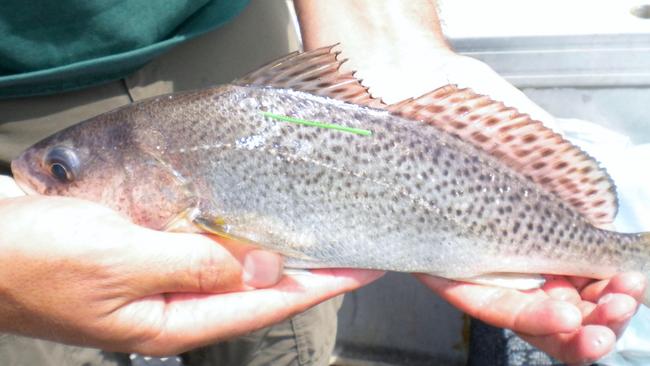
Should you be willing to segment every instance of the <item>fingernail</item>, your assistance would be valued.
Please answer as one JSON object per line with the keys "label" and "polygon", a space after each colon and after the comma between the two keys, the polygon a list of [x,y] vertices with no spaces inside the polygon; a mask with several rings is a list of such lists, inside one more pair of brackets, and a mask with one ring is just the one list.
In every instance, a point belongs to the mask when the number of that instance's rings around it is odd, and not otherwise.
{"label": "fingernail", "polygon": [[598,302],[599,305],[604,304],[612,300],[613,298],[613,294],[611,293],[609,293],[599,299]]}
{"label": "fingernail", "polygon": [[275,285],[279,281],[282,276],[282,258],[278,255],[270,252],[259,250],[252,250],[246,254],[243,261],[243,282],[247,285],[256,288],[262,288]]}

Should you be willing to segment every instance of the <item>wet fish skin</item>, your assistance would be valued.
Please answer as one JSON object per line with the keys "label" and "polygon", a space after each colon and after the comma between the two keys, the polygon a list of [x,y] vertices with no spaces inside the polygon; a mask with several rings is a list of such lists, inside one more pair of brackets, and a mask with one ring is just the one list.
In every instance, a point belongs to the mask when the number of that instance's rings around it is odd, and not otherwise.
{"label": "wet fish skin", "polygon": [[[158,229],[183,212],[217,223],[223,233],[287,255],[288,265],[303,267],[352,267],[430,273],[449,278],[466,278],[485,273],[502,272],[563,274],[603,278],[624,270],[647,270],[648,256],[646,236],[639,234],[622,234],[598,229],[553,195],[474,146],[425,123],[400,118],[385,112],[296,91],[250,86],[229,86],[160,97],[114,111],[73,127],[39,143],[14,162],[13,168],[18,177],[43,193],[75,196],[97,201],[124,213],[140,224]],[[62,183],[48,175],[41,161],[53,146],[66,146],[79,155],[80,171],[72,184]],[[371,130],[372,136],[361,136],[334,130],[285,123],[261,115],[263,111]]]}

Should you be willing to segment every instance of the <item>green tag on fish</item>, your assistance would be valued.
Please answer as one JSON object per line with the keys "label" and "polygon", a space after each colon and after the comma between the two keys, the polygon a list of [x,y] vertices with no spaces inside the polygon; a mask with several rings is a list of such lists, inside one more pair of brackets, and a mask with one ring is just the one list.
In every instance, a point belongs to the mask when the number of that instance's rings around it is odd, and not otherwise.
{"label": "green tag on fish", "polygon": [[290,117],[289,116],[279,115],[268,112],[259,112],[265,116],[277,120],[298,124],[317,127],[337,130],[356,134],[366,136],[372,135],[372,131],[363,129],[356,128],[335,124],[326,123],[317,121],[313,121]]}

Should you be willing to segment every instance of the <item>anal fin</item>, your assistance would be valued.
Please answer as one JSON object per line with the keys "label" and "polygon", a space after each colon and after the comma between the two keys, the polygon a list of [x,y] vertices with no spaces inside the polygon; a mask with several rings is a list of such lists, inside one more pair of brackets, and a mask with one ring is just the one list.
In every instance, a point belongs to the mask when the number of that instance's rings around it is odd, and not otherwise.
{"label": "anal fin", "polygon": [[545,282],[545,278],[538,274],[514,273],[507,273],[489,273],[467,278],[456,278],[453,280],[472,283],[483,285],[493,286],[523,290],[528,290],[540,288]]}

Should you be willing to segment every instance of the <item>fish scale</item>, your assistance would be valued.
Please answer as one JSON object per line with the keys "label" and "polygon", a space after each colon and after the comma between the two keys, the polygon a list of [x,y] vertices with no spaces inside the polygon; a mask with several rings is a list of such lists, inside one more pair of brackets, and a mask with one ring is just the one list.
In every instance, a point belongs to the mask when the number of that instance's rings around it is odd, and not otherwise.
{"label": "fish scale", "polygon": [[[212,163],[176,166],[181,175],[191,178],[197,186],[213,188],[210,201],[203,204],[204,215],[222,217],[231,227],[229,234],[246,239],[290,256],[295,251],[301,252],[296,265],[312,267],[357,267],[433,273],[454,278],[470,277],[479,273],[512,270],[513,263],[518,262],[516,270],[529,269],[539,261],[535,255],[555,264],[534,269],[544,273],[560,273],[568,264],[584,266],[582,275],[593,275],[590,264],[595,254],[600,263],[615,267],[622,265],[605,244],[612,241],[607,232],[594,228],[580,216],[529,180],[495,161],[474,147],[431,126],[396,117],[387,113],[294,91],[247,87],[229,87],[208,98],[196,97],[219,106],[206,115],[207,108],[199,106],[193,115],[181,115],[184,120],[195,120],[194,128],[204,130],[203,124],[216,127],[219,143],[214,149],[192,151],[186,147],[193,138],[191,133],[169,145],[166,153],[172,161],[208,161]],[[309,120],[326,120],[372,131],[372,136],[358,136],[338,131],[288,124],[264,117],[259,110],[267,110]],[[437,249],[429,255],[422,255],[433,245]],[[174,130],[166,131],[159,127],[164,135],[174,135]],[[198,140],[197,144],[215,144],[211,141]],[[384,260],[387,252],[392,256],[389,264]],[[495,255],[504,258],[503,263],[495,260]],[[153,105],[151,109],[169,108]],[[256,109],[251,100],[259,101]]]}
{"label": "fish scale", "polygon": [[[143,101],[96,117],[54,135],[34,145],[11,164],[19,183],[41,193],[74,196],[96,201],[128,215],[136,223],[156,229],[208,232],[236,239],[284,254],[287,266],[303,268],[346,267],[429,273],[448,278],[468,280],[488,274],[556,274],[606,278],[620,271],[634,270],[649,273],[648,233],[624,234],[595,227],[615,213],[616,201],[612,182],[594,160],[531,118],[470,91],[449,86],[392,106],[383,106],[350,76],[336,73],[340,62],[325,48],[274,62],[230,85],[163,96]],[[275,78],[274,71],[291,77]],[[57,175],[64,168],[66,177]]]}

